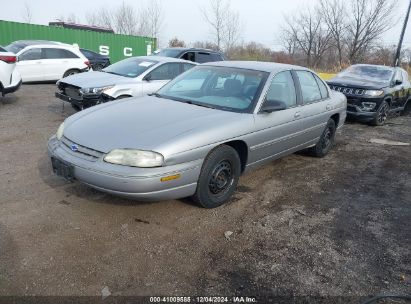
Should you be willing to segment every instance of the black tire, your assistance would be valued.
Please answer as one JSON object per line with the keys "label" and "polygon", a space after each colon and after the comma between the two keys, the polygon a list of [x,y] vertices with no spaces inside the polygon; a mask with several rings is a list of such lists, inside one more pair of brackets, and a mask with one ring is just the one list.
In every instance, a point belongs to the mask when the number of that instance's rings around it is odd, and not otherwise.
{"label": "black tire", "polygon": [[318,142],[315,146],[308,149],[308,152],[312,155],[316,157],[322,157],[326,156],[334,144],[335,139],[336,127],[335,123],[333,119],[329,119],[325,128]]}
{"label": "black tire", "polygon": [[390,108],[389,104],[385,101],[383,101],[380,106],[377,112],[377,116],[371,121],[371,125],[378,126],[383,126],[388,116],[389,108]]}
{"label": "black tire", "polygon": [[71,103],[72,108],[77,111],[81,111],[82,110],[78,105],[72,104]]}
{"label": "black tire", "polygon": [[63,78],[73,75],[78,74],[80,71],[76,69],[71,69],[67,71],[66,71],[63,76]]}
{"label": "black tire", "polygon": [[220,206],[228,201],[236,189],[241,171],[241,162],[237,151],[231,147],[226,145],[221,145],[210,152],[204,162],[197,185],[196,192],[193,197],[193,200],[202,207],[207,208],[215,208]]}
{"label": "black tire", "polygon": [[93,67],[93,71],[100,71],[104,68],[103,65],[99,64],[98,64]]}

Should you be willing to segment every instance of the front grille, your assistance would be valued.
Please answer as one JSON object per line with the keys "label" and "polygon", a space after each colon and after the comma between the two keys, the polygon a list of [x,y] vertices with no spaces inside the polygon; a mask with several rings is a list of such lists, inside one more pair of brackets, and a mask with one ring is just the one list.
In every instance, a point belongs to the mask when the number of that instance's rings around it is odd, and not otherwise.
{"label": "front grille", "polygon": [[355,106],[347,104],[347,110],[350,112],[357,112],[357,108]]}
{"label": "front grille", "polygon": [[[102,157],[104,153],[93,149],[88,148],[84,146],[78,144],[68,139],[67,137],[63,136],[61,140],[64,146],[72,152],[74,152],[79,155],[81,155],[87,159],[90,160],[96,160],[101,157]],[[73,151],[73,147],[77,148],[75,150],[77,151]]]}
{"label": "front grille", "polygon": [[82,99],[82,95],[80,92],[80,88],[78,87],[66,84],[61,84],[59,87],[59,88],[62,92],[64,94],[67,96],[77,100],[81,100]]}
{"label": "front grille", "polygon": [[340,92],[346,95],[351,95],[360,96],[364,94],[365,90],[363,89],[354,88],[337,86],[333,85],[330,85],[330,87],[332,90]]}

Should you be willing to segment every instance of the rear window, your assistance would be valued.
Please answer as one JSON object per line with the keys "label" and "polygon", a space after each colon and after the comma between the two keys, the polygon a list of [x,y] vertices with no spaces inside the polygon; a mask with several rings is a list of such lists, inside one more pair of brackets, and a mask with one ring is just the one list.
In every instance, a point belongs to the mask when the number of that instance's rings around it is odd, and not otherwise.
{"label": "rear window", "polygon": [[7,51],[12,52],[16,54],[28,45],[21,43],[13,43],[11,44],[10,44],[4,47]]}

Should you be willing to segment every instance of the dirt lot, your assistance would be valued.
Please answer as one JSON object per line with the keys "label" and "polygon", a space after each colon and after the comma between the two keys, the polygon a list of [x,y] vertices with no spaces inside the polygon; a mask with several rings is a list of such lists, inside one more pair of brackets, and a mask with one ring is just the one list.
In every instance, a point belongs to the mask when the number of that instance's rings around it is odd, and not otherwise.
{"label": "dirt lot", "polygon": [[[0,100],[0,295],[100,295],[104,286],[114,295],[259,295],[369,296],[373,294],[411,292],[411,146],[391,146],[369,143],[372,137],[411,143],[411,115],[391,119],[385,127],[375,127],[354,123],[347,124],[339,135],[334,149],[324,160],[297,154],[281,159],[242,177],[235,197],[229,204],[214,210],[200,209],[186,200],[146,203],[131,201],[104,194],[77,183],[68,183],[52,174],[45,143],[65,118],[75,112],[68,106],[62,114],[62,105],[54,97],[54,86],[50,84],[24,86],[16,93]],[[234,232],[229,238],[224,237],[226,231]]]}

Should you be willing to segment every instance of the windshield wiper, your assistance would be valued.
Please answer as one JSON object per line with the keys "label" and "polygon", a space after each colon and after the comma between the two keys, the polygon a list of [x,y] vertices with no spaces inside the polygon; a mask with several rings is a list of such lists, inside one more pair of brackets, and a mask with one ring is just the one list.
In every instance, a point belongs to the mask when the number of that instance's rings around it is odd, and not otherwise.
{"label": "windshield wiper", "polygon": [[154,96],[160,98],[166,98],[164,96],[158,93],[151,93],[146,95],[150,96]]}

